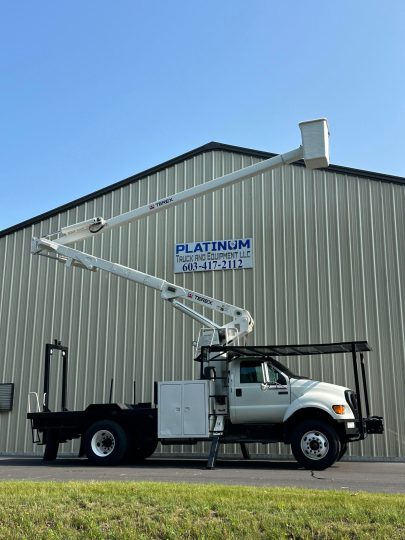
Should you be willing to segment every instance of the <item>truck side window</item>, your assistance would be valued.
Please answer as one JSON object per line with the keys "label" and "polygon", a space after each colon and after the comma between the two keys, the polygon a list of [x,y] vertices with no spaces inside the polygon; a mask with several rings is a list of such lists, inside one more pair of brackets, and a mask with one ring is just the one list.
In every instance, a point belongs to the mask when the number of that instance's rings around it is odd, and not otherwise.
{"label": "truck side window", "polygon": [[240,364],[240,384],[247,383],[262,383],[263,381],[262,362],[258,361],[242,361]]}
{"label": "truck side window", "polygon": [[279,372],[276,370],[268,363],[267,366],[270,380],[275,380],[277,384],[286,385],[287,383],[284,376]]}

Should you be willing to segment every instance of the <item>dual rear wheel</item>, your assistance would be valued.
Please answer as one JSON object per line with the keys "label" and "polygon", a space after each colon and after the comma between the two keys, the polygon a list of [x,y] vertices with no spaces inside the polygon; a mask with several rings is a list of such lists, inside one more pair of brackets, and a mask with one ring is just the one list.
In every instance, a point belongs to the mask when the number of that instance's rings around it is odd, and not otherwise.
{"label": "dual rear wheel", "polygon": [[142,439],[131,436],[116,422],[109,420],[103,420],[95,423],[89,427],[84,436],[84,446],[86,454],[90,462],[97,465],[116,465],[125,460],[133,462],[140,461],[152,455],[156,448],[157,444],[157,439]]}

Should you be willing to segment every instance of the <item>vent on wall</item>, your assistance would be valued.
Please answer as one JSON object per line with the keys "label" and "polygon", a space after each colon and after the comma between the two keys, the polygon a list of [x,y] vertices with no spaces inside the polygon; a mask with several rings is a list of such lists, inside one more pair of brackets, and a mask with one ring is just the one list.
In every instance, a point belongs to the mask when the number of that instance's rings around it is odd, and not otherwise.
{"label": "vent on wall", "polygon": [[14,385],[14,383],[0,383],[0,412],[4,412],[11,411],[13,407]]}

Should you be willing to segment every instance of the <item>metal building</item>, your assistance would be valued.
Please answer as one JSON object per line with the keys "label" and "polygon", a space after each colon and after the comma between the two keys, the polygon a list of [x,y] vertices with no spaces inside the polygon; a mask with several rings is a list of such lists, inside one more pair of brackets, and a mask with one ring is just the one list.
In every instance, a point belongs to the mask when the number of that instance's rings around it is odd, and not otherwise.
{"label": "metal building", "polygon": [[[405,272],[405,179],[331,165],[327,170],[309,171],[299,164],[290,165],[89,240],[76,247],[250,310],[255,320],[255,329],[249,340],[258,344],[275,344],[342,341],[367,339],[372,348],[367,366],[372,413],[385,417],[385,434],[350,446],[350,455],[371,458],[405,459],[405,344],[404,325],[405,295],[403,283]],[[107,218],[272,156],[266,153],[213,142],[161,165],[37,217],[0,232],[0,453],[35,453],[26,416],[28,392],[42,392],[44,346],[56,337],[70,348],[68,375],[68,409],[81,409],[93,402],[108,401],[112,378],[114,402],[151,401],[154,381],[197,377],[199,368],[193,362],[192,342],[200,327],[173,309],[153,291],[107,274],[67,268],[50,259],[30,255],[31,237],[58,231],[61,227],[97,216]],[[174,249],[176,243],[228,239],[253,238],[254,268],[219,271],[174,273]],[[290,366],[314,378],[354,387],[348,358],[290,360]],[[255,453],[289,454],[285,445],[259,446],[251,449]],[[56,359],[52,374],[53,393],[50,401],[55,408],[61,371]],[[72,452],[77,446],[65,444],[61,451]],[[228,453],[239,452],[237,446],[227,448]],[[164,451],[180,452],[178,446]]]}

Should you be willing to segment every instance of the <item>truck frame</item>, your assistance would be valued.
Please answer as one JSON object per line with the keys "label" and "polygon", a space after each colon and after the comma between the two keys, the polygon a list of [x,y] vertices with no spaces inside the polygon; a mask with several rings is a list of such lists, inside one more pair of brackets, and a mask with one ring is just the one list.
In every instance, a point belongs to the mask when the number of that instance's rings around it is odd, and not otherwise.
{"label": "truck frame", "polygon": [[[383,433],[383,418],[370,416],[364,366],[364,353],[370,350],[367,342],[360,341],[314,345],[276,346],[247,346],[247,338],[253,329],[253,318],[247,310],[138,271],[77,250],[68,245],[117,227],[289,163],[303,159],[308,168],[327,167],[329,160],[328,121],[320,119],[300,123],[303,144],[296,149],[151,203],[108,220],[98,217],[63,228],[53,235],[32,239],[31,253],[52,257],[69,267],[74,266],[93,271],[100,269],[159,291],[162,298],[174,307],[203,325],[196,343],[195,360],[201,363],[200,379],[189,381],[164,381],[156,383],[154,403],[118,404],[91,404],[83,411],[66,410],[67,348],[57,341],[46,346],[43,406],[41,412],[37,395],[38,410],[27,415],[31,423],[34,442],[45,445],[44,460],[56,459],[60,443],[77,438],[81,440],[80,453],[96,464],[116,464],[124,460],[142,460],[153,454],[158,444],[192,444],[207,440],[211,445],[207,466],[214,469],[220,443],[240,443],[244,457],[248,457],[246,443],[284,442],[291,445],[294,456],[305,468],[320,469],[330,466],[344,455],[348,442],[364,439],[366,434]],[[274,357],[316,354],[352,353],[356,393],[347,388],[311,380],[294,374]],[[58,350],[62,352],[63,366],[61,411],[49,411],[49,372],[51,355]],[[232,320],[223,324],[215,323],[189,302],[212,310]],[[360,354],[363,394],[367,417],[363,417],[361,390],[358,375],[357,354]]]}

